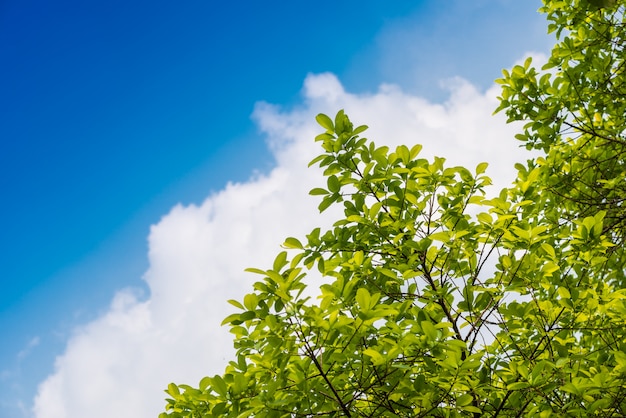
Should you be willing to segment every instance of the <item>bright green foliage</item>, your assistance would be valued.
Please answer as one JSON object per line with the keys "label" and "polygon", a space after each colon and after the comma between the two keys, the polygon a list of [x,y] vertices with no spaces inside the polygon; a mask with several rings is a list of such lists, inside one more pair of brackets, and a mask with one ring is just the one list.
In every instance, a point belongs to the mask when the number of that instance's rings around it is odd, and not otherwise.
{"label": "bright green foliage", "polygon": [[[482,163],[473,172],[463,167],[446,167],[441,157],[430,161],[419,157],[420,146],[389,149],[360,136],[367,127],[354,127],[341,110],[334,119],[319,114],[317,120],[325,131],[316,137],[324,152],[311,162],[324,168],[325,185],[310,192],[321,197],[320,210],[343,204],[344,214],[329,231],[313,230],[305,239],[287,238],[284,248],[269,270],[248,269],[261,275],[251,294],[231,303],[241,311],[224,319],[234,335],[238,358],[228,365],[223,375],[204,378],[197,389],[170,383],[166,417],[303,417],[326,416],[369,417],[589,417],[626,417],[626,297],[623,256],[625,177],[624,160],[626,100],[623,69],[624,7],[621,1],[597,0],[546,1],[543,10],[551,21],[550,30],[562,36],[542,74],[528,62],[505,73],[500,108],[513,120],[528,121],[520,140],[546,154],[519,166],[515,186],[487,199],[482,189],[490,183]],[[307,273],[317,268],[326,279],[317,298],[306,297]]]}
{"label": "bright green foliage", "polygon": [[515,66],[511,72],[504,71],[504,78],[498,81],[503,85],[500,110],[505,109],[510,120],[527,120],[523,133],[517,136],[529,147],[544,150],[547,155],[536,162],[541,168],[541,183],[551,190],[550,216],[571,220],[575,217],[595,215],[598,211],[606,211],[604,227],[616,244],[622,242],[626,233],[626,212],[624,206],[626,184],[623,180],[626,164],[626,139],[624,130],[626,123],[626,23],[624,15],[624,1],[594,0],[548,1],[542,9],[550,21],[549,30],[558,33],[559,40],[546,64],[540,72],[530,66],[530,59],[522,66]]}

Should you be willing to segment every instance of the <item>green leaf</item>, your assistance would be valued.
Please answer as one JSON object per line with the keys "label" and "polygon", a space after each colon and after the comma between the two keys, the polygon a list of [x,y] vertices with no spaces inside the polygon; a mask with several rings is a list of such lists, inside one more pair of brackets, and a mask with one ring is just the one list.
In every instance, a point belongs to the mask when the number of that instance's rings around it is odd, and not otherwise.
{"label": "green leaf", "polygon": [[[276,257],[273,264],[273,271],[277,273],[281,271],[288,263],[287,258],[287,252],[285,251],[281,251]],[[267,272],[268,275],[272,272]]]}
{"label": "green leaf", "polygon": [[569,290],[563,287],[559,287],[557,291],[558,294],[560,298],[565,299],[570,299],[571,297]]}
{"label": "green leaf", "polygon": [[321,188],[314,188],[308,193],[311,195],[328,195],[330,192],[328,190]]}
{"label": "green leaf", "polygon": [[[327,155],[323,154],[321,154],[309,162],[308,167],[310,167],[317,163],[322,161],[326,159],[327,157]],[[319,138],[322,139],[324,138]]]}
{"label": "green leaf", "polygon": [[459,396],[456,401],[456,404],[460,406],[466,406],[470,404],[473,400],[473,397],[469,394],[464,394],[460,396]]}
{"label": "green leaf", "polygon": [[340,135],[345,132],[348,127],[348,122],[349,122],[346,117],[343,110],[339,110],[341,111],[338,111],[335,117],[335,121],[334,128],[336,135]]}
{"label": "green leaf", "polygon": [[334,126],[332,120],[326,115],[321,113],[316,116],[316,120],[320,126],[321,125],[324,128],[331,132],[335,131],[334,130]]}
{"label": "green leaf", "polygon": [[370,304],[371,300],[371,296],[368,290],[364,288],[358,288],[356,294],[356,300],[358,304],[361,309],[361,311],[365,313],[369,311],[371,307]]}
{"label": "green leaf", "polygon": [[476,175],[483,174],[486,170],[489,164],[487,162],[483,162],[478,164],[475,170]]}
{"label": "green leaf", "polygon": [[529,387],[529,384],[526,382],[516,382],[509,384],[507,387],[508,390],[512,391],[525,389]]}
{"label": "green leaf", "polygon": [[421,144],[417,144],[413,146],[410,151],[410,159],[413,160],[414,160],[421,151],[422,150],[422,146]]}
{"label": "green leaf", "polygon": [[372,362],[375,366],[379,366],[384,364],[385,363],[385,359],[381,353],[372,348],[367,348],[363,351],[363,355],[364,354],[371,358]]}
{"label": "green leaf", "polygon": [[222,321],[221,326],[228,324],[232,324],[237,325],[241,323],[242,322],[244,322],[240,320],[241,314],[237,313],[238,314],[233,314],[229,315]]}
{"label": "green leaf", "polygon": [[484,224],[488,224],[489,225],[493,224],[493,219],[491,215],[487,213],[479,213],[477,216],[478,221]]}
{"label": "green leaf", "polygon": [[228,387],[227,385],[221,376],[217,375],[215,375],[211,380],[211,385],[212,389],[222,397],[226,397],[228,393]]}
{"label": "green leaf", "polygon": [[430,235],[429,238],[434,241],[448,242],[450,240],[451,236],[450,232],[446,231],[439,231],[441,232],[437,232]]}
{"label": "green leaf", "polygon": [[230,304],[240,309],[244,309],[244,306],[238,301],[230,299],[230,300],[226,301]]}
{"label": "green leaf", "polygon": [[211,382],[211,378],[207,377],[203,377],[200,381],[199,385],[199,389],[202,391],[205,391],[208,386],[209,386]]}
{"label": "green leaf", "polygon": [[337,176],[333,175],[332,175],[328,177],[327,181],[327,185],[330,192],[335,193],[339,192],[341,185]]}
{"label": "green leaf", "polygon": [[322,212],[328,208],[331,204],[335,202],[335,198],[336,199],[334,195],[329,195],[331,196],[326,196],[318,206],[318,210],[321,212]]}
{"label": "green leaf", "polygon": [[431,341],[435,341],[438,337],[438,333],[431,321],[421,321],[420,324],[425,336]]}
{"label": "green leaf", "polygon": [[352,131],[353,135],[357,135],[363,132],[368,129],[368,126],[364,125],[361,125],[357,127]]}
{"label": "green leaf", "polygon": [[258,298],[256,294],[252,293],[253,294],[248,294],[244,296],[244,304],[245,308],[251,311],[255,310],[257,307],[258,302]]}
{"label": "green leaf", "polygon": [[168,384],[168,388],[167,393],[175,399],[177,399],[180,397],[180,393],[179,389],[177,385],[173,383]]}
{"label": "green leaf", "polygon": [[292,237],[288,237],[285,241],[283,245],[283,246],[287,248],[298,249],[302,249],[304,248],[301,242],[297,239]]}

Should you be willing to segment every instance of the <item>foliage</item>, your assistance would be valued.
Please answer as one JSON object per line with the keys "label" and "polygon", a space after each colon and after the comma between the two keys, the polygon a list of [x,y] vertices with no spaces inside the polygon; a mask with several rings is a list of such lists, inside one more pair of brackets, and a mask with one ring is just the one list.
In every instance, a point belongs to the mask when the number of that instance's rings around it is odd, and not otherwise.
{"label": "foliage", "polygon": [[[500,109],[505,109],[510,120],[527,120],[524,130],[518,137],[529,147],[547,152],[545,158],[536,161],[542,168],[542,185],[550,190],[550,198],[558,201],[552,209],[561,211],[550,215],[570,219],[582,215],[588,216],[606,210],[605,228],[611,231],[611,239],[617,244],[621,244],[626,235],[626,213],[624,207],[626,184],[622,181],[625,169],[626,141],[623,133],[626,123],[626,34],[623,0],[618,8],[613,1],[550,1],[542,9],[550,21],[549,29],[562,38],[553,49],[551,57],[541,71],[530,66],[530,59],[522,66],[516,66],[499,81],[503,85]],[[613,5],[598,9],[598,5]]]}
{"label": "foliage", "polygon": [[[248,269],[262,277],[242,302],[229,301],[241,311],[224,319],[235,336],[236,357],[221,375],[203,378],[198,388],[170,383],[166,417],[287,417],[344,416],[351,417],[572,416],[624,417],[626,413],[626,298],[624,271],[624,152],[626,119],[624,73],[624,7],[621,2],[581,0],[545,1],[543,10],[559,40],[547,64],[539,71],[530,60],[503,73],[501,107],[511,120],[528,121],[518,139],[545,154],[518,166],[518,177],[513,187],[490,199],[484,196],[486,163],[472,171],[462,167],[446,167],[441,157],[430,161],[419,157],[420,146],[389,149],[359,136],[367,127],[354,127],[341,110],[333,120],[322,114],[316,118],[325,131],[316,138],[325,151],[311,163],[323,166],[327,184],[310,192],[321,197],[320,210],[342,203],[345,215],[330,231],[313,230],[304,241],[288,237],[284,245],[295,253],[280,252],[270,270]],[[305,296],[307,273],[316,267],[327,279],[316,300]]]}

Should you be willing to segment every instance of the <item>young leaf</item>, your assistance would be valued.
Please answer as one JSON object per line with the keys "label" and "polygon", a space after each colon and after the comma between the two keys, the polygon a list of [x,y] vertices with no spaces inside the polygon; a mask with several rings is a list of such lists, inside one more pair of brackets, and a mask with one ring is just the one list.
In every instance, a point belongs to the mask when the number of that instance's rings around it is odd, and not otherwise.
{"label": "young leaf", "polygon": [[316,116],[316,120],[318,123],[320,125],[328,131],[333,132],[334,130],[334,126],[332,120],[326,115],[321,113]]}
{"label": "young leaf", "polygon": [[283,246],[287,248],[298,249],[302,249],[304,248],[301,242],[297,239],[292,237],[288,237],[285,241],[283,245]]}

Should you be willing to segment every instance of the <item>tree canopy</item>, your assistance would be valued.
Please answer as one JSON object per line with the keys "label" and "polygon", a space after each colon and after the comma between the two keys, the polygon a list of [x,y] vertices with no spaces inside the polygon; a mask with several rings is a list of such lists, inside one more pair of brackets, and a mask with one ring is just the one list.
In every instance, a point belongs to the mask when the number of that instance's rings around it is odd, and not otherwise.
{"label": "tree canopy", "polygon": [[[333,118],[321,114],[316,117],[324,132],[316,137],[324,152],[311,162],[324,168],[325,185],[310,192],[321,197],[320,212],[333,205],[343,205],[344,215],[329,231],[314,230],[303,239],[287,238],[272,267],[266,270],[251,268],[261,278],[241,301],[229,301],[240,310],[225,319],[235,337],[236,359],[230,362],[223,374],[202,379],[198,387],[169,384],[166,411],[160,417],[303,417],[326,416],[367,417],[517,417],[521,416],[626,417],[626,305],[624,243],[626,232],[626,149],[625,6],[622,0],[544,0],[543,12],[558,40],[546,65],[537,69],[530,60],[503,73],[499,111],[505,112],[510,121],[526,121],[518,140],[541,154],[518,166],[517,180],[496,197],[487,197],[483,189],[490,183],[484,162],[473,169],[446,166],[443,158],[421,159],[419,145],[391,150],[361,136],[367,127],[355,127],[342,110]],[[307,297],[307,273],[316,268],[326,277],[318,298]]]}

